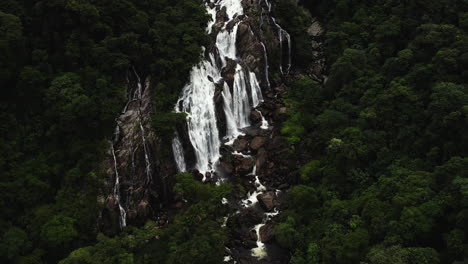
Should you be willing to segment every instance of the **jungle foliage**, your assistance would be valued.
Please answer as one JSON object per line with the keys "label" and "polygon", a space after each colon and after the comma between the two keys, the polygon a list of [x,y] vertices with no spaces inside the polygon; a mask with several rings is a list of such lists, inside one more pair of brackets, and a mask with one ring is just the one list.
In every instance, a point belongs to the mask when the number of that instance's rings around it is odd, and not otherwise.
{"label": "jungle foliage", "polygon": [[303,1],[304,6],[320,19],[326,30],[324,45],[329,75],[324,85],[305,75],[293,82],[288,93],[290,115],[283,128],[295,154],[303,159],[298,186],[288,191],[289,206],[276,230],[278,242],[293,252],[292,263],[373,263],[465,263],[468,259],[468,160],[466,156],[468,148],[468,59],[468,2],[453,0],[426,1],[414,0],[379,1],[338,0],[334,1]]}
{"label": "jungle foliage", "polygon": [[[102,181],[99,169],[115,124],[115,119],[126,102],[126,73],[133,66],[142,78],[150,77],[153,84],[157,84],[154,102],[154,116],[164,118],[165,122],[156,123],[168,130],[178,117],[170,113],[193,65],[199,61],[202,46],[206,40],[205,27],[209,18],[200,0],[35,0],[31,1],[1,0],[0,5],[0,109],[0,197],[0,263],[56,263],[75,249],[95,242],[97,233],[96,222],[100,208],[97,199]],[[100,236],[97,243],[117,250],[109,240]],[[94,256],[92,252],[82,249],[80,253]],[[122,260],[128,259],[124,253]]]}

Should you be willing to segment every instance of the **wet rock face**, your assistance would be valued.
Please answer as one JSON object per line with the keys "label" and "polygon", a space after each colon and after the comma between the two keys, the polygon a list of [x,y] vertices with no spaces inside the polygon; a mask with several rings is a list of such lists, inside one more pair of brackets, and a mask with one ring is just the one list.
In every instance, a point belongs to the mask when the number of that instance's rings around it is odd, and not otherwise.
{"label": "wet rock face", "polygon": [[262,242],[263,243],[271,243],[274,238],[274,225],[270,223],[265,225],[260,228],[260,239]]}
{"label": "wet rock face", "polygon": [[255,136],[257,137],[254,137],[250,144],[250,148],[253,150],[257,150],[259,149],[266,143],[267,139],[265,137],[259,136]]}
{"label": "wet rock face", "polygon": [[240,213],[235,215],[228,219],[227,226],[232,228],[234,230],[238,230],[242,232],[244,230],[248,230],[249,233],[251,231],[250,227],[255,225],[261,223],[262,219],[262,215],[257,211],[252,208],[246,208],[248,209],[243,209]]}
{"label": "wet rock face", "polygon": [[[140,78],[134,69],[130,69],[128,75],[128,102],[121,114],[116,120],[116,132],[107,156],[103,164],[103,168],[106,176],[104,192],[108,195],[106,210],[113,212],[103,214],[111,217],[120,216],[119,224],[133,224],[137,225],[145,223],[147,219],[157,214],[160,207],[168,203],[172,199],[166,179],[175,174],[176,170],[172,161],[162,160],[157,156],[161,151],[161,145],[156,133],[150,125],[153,84],[147,79],[146,81]],[[114,220],[104,219],[101,228],[105,233],[109,230],[105,223],[114,222]]]}
{"label": "wet rock face", "polygon": [[257,200],[258,200],[261,207],[267,212],[272,212],[276,205],[276,195],[274,192],[270,191],[271,192],[268,192],[257,195]]}
{"label": "wet rock face", "polygon": [[243,138],[239,138],[235,140],[233,146],[234,150],[238,152],[242,152],[246,150],[247,150],[248,146],[249,143],[247,139]]}
{"label": "wet rock face", "polygon": [[233,163],[235,170],[235,174],[239,176],[244,176],[252,172],[252,170],[255,164],[254,161],[255,160],[251,157],[247,157],[236,155],[233,156],[234,160]]}

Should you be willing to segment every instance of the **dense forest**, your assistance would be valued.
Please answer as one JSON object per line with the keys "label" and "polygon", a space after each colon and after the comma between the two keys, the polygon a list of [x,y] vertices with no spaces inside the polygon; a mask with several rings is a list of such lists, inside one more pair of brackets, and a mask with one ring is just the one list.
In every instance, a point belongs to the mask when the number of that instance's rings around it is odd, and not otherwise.
{"label": "dense forest", "polygon": [[[205,28],[208,18],[200,1],[193,0],[167,1],[112,0],[40,1],[2,0],[0,4],[0,86],[3,92],[0,101],[1,145],[0,168],[0,232],[2,236],[0,243],[0,263],[55,263],[69,254],[71,250],[93,243],[96,239],[97,231],[96,220],[101,209],[97,199],[102,182],[99,167],[108,144],[106,140],[113,134],[114,120],[125,103],[126,95],[126,73],[132,66],[142,74],[150,75],[158,81],[160,94],[155,100],[155,112],[164,126],[170,125],[171,110],[193,64],[199,61],[201,47],[206,41]],[[107,263],[128,263],[123,259],[118,262],[109,259]],[[95,263],[106,263],[95,257]]]}
{"label": "dense forest", "polygon": [[[334,263],[407,264],[460,264],[468,261],[468,98],[468,2],[463,0],[398,0],[392,1],[334,0],[274,0],[272,12],[292,37],[292,69],[290,78],[285,78],[288,115],[280,130],[289,143],[289,151],[284,158],[297,160],[295,186],[288,189],[284,209],[274,230],[276,243],[290,252],[292,264]],[[223,262],[228,231],[222,225],[228,209],[219,201],[232,195],[232,185],[203,184],[188,173],[177,174],[172,191],[186,200],[188,206],[174,213],[170,224],[164,229],[151,220],[143,226],[128,226],[120,234],[110,237],[103,234],[96,224],[103,206],[99,199],[103,183],[100,167],[114,128],[114,121],[126,100],[126,75],[132,68],[156,81],[152,126],[169,142],[181,117],[172,111],[192,67],[200,61],[203,46],[208,42],[206,24],[211,20],[200,0],[2,0],[0,4],[0,132],[0,237],[0,262],[28,264],[52,263],[71,264],[191,263],[216,264]],[[319,20],[326,31],[322,38],[326,77],[323,83],[306,73],[314,61],[307,32],[313,18]]]}
{"label": "dense forest", "polygon": [[[289,85],[288,100],[292,110],[283,130],[292,145],[293,155],[305,157],[307,162],[300,170],[300,184],[289,190],[289,209],[282,215],[283,221],[276,229],[278,241],[293,252],[292,263],[463,263],[468,260],[468,160],[465,155],[468,149],[467,122],[468,88],[468,26],[468,3],[464,1],[363,1],[342,0],[338,1],[306,1],[305,6],[326,25],[324,52],[329,70],[328,78],[323,86],[305,75]],[[292,32],[303,25],[291,5],[284,2],[279,7]],[[299,56],[299,65],[307,65],[306,56]]]}

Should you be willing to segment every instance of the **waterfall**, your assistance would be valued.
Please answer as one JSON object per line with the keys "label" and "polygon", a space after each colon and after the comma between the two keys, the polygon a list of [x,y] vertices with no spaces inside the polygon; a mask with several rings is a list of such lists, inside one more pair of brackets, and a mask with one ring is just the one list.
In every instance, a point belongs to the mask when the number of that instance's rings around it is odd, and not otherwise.
{"label": "waterfall", "polygon": [[269,72],[268,55],[267,50],[263,42],[261,42],[262,47],[264,51],[264,56],[265,66],[264,70],[265,78],[267,83],[267,87],[270,88],[271,84],[270,83],[269,76]]}
{"label": "waterfall", "polygon": [[263,97],[261,89],[257,79],[255,73],[251,72],[249,74],[249,82],[251,90],[252,104],[253,107],[257,107],[262,101],[263,103]]}
{"label": "waterfall", "polygon": [[234,117],[236,121],[237,128],[242,128],[250,126],[249,116],[251,109],[247,92],[247,87],[245,75],[243,68],[238,64],[236,68],[236,72],[234,78],[233,99],[232,97],[233,105],[233,109]]}
{"label": "waterfall", "polygon": [[238,128],[236,120],[234,116],[233,107],[234,109],[232,95],[229,86],[225,82],[223,89],[222,96],[223,98],[224,110],[226,118],[227,131],[226,136],[228,139],[237,137],[239,134]]}
{"label": "waterfall", "polygon": [[[111,143],[111,148],[115,178],[113,192],[117,204],[119,209],[119,219],[120,227],[122,228],[126,226],[126,216],[127,214],[121,201],[122,200],[120,190],[120,179],[118,158],[123,158],[118,156],[122,149],[130,144],[132,149],[131,162],[131,171],[123,171],[122,175],[127,176],[133,176],[136,172],[136,166],[135,162],[136,156],[139,146],[122,140],[130,133],[137,132],[141,138],[141,145],[144,153],[145,167],[145,173],[146,177],[145,184],[147,185],[152,182],[152,166],[151,162],[150,149],[147,141],[147,137],[144,125],[143,112],[143,93],[144,91],[141,79],[133,66],[127,73],[126,79],[128,88],[127,93],[127,101],[122,111],[120,117],[116,118],[116,125],[113,139]],[[133,72],[134,79],[132,81],[130,77]],[[128,122],[133,122],[131,127]],[[121,138],[122,133],[125,135]],[[125,170],[124,168],[120,168],[121,170]],[[127,202],[129,199],[127,196]]]}
{"label": "waterfall", "polygon": [[228,58],[234,60],[236,59],[236,46],[237,32],[239,23],[237,23],[230,31],[226,29],[226,24],[223,29],[220,33],[218,33],[216,40],[216,46],[218,49],[221,60],[223,64],[223,67],[226,66],[226,58]]}
{"label": "waterfall", "polygon": [[114,197],[116,201],[119,208],[120,218],[119,216],[119,221],[120,227],[121,229],[125,227],[126,225],[126,212],[124,208],[122,207],[120,199],[120,179],[118,171],[118,165],[117,159],[116,157],[113,143],[111,143],[111,149],[113,157],[114,164],[115,180],[113,194],[114,192]]}
{"label": "waterfall", "polygon": [[134,67],[132,67],[134,73],[137,79],[137,88],[134,92],[132,100],[138,100],[138,110],[139,126],[141,134],[146,166],[145,165],[146,177],[147,175],[146,184],[147,184],[151,183],[152,179],[152,167],[149,154],[149,149],[146,138],[146,133],[143,124],[141,110],[141,101],[143,93],[142,85],[140,77],[136,71]]}
{"label": "waterfall", "polygon": [[[261,88],[256,73],[249,69],[250,64],[246,63],[239,55],[236,47],[239,25],[244,22],[244,17],[239,17],[244,11],[240,0],[210,0],[211,6],[206,4],[207,12],[214,18],[208,25],[207,32],[214,35],[213,25],[220,28],[214,37],[215,44],[211,51],[203,50],[204,58],[200,63],[191,69],[189,81],[183,89],[175,108],[175,112],[184,112],[187,116],[186,120],[188,137],[195,154],[195,169],[204,174],[215,170],[215,166],[221,156],[219,151],[222,144],[216,117],[215,92],[219,92],[222,100],[226,126],[226,145],[233,144],[234,140],[246,130],[244,129],[252,125],[249,118],[252,111],[260,112],[261,119],[261,129],[269,129],[269,124],[260,111],[256,109],[264,100]],[[273,28],[277,29],[282,56],[280,67],[281,73],[285,75],[289,73],[291,65],[291,39],[289,34],[271,18]],[[250,183],[256,188],[249,193],[245,199],[239,201],[238,206],[242,208],[255,208],[259,210],[257,195],[264,193],[268,190],[260,181],[255,165],[250,175],[256,179]],[[261,210],[263,217],[262,223],[252,227],[258,235],[257,246],[251,250],[252,255],[260,259],[267,256],[267,246],[261,242],[260,229],[275,215],[279,213],[276,209],[272,214]],[[175,133],[172,145],[174,157],[179,171],[185,171],[193,168],[187,168],[184,157],[184,151],[179,135]],[[264,75],[268,90],[270,88],[268,54],[265,44],[260,41],[263,51],[265,66],[258,74]],[[221,10],[225,8],[229,20],[220,25],[214,21],[217,15],[217,10]],[[255,163],[255,157],[233,151],[232,155],[240,155],[244,158],[252,159]],[[283,49],[285,42],[288,46],[288,59],[284,62]],[[271,4],[265,1],[269,13],[271,13]],[[223,203],[227,204],[227,200],[223,199]],[[227,261],[232,258],[226,256]]]}
{"label": "waterfall", "polygon": [[[280,71],[283,75],[288,74],[292,65],[292,47],[291,38],[290,34],[279,25],[274,17],[270,16],[273,23],[278,30],[279,43],[280,45],[281,52]],[[283,54],[284,50],[283,47],[283,43],[285,39],[286,39],[288,47],[288,55],[286,71],[285,72],[283,68],[284,64],[283,60],[284,58]],[[264,0],[268,8],[268,13],[271,13],[271,7],[272,9],[271,3],[268,2],[268,0]]]}
{"label": "waterfall", "polygon": [[[221,144],[216,119],[214,96],[217,85],[222,85],[222,96],[227,126],[227,137],[231,139],[236,137],[240,134],[240,130],[251,125],[249,118],[250,112],[263,100],[262,93],[256,75],[241,65],[237,56],[236,44],[238,27],[241,21],[236,22],[231,29],[226,28],[230,21],[243,14],[243,8],[240,0],[225,0],[215,1],[211,0],[211,3],[216,4],[221,8],[225,7],[229,19],[222,27],[216,36],[215,46],[222,64],[220,69],[216,63],[216,52],[210,52],[203,61],[194,67],[190,74],[190,81],[183,89],[182,93],[176,105],[176,112],[185,112],[187,116],[187,123],[189,138],[195,152],[196,163],[195,168],[202,173],[214,170],[214,167],[220,156],[219,151]],[[223,79],[221,75],[222,70],[227,64],[228,59],[236,62],[234,81],[231,93],[230,88]],[[212,8],[206,5],[207,11],[211,14],[213,19],[216,17],[216,7]],[[213,20],[208,25],[207,32],[212,32]],[[176,152],[177,148],[175,148],[174,154],[176,161],[181,154]],[[177,141],[173,145],[177,145]]]}
{"label": "waterfall", "polygon": [[151,183],[152,179],[151,178],[152,175],[151,164],[149,156],[149,150],[146,139],[145,130],[142,123],[141,118],[141,112],[139,111],[140,112],[139,115],[140,116],[139,125],[141,133],[143,146],[145,159],[146,166],[145,167],[146,174],[147,178],[146,183],[147,184]]}
{"label": "waterfall", "polygon": [[172,147],[176,163],[178,170],[178,172],[185,172],[186,170],[186,165],[184,156],[184,152],[182,144],[180,140],[179,134],[176,132],[172,143]]}
{"label": "waterfall", "polygon": [[216,64],[214,60],[205,60],[192,69],[189,83],[185,86],[177,104],[176,112],[183,112],[187,113],[187,124],[189,137],[195,151],[196,161],[196,169],[203,173],[213,169],[216,162],[219,158],[219,149],[221,145],[216,121],[215,105],[213,100],[216,87],[213,80],[220,80],[220,71],[216,68]]}

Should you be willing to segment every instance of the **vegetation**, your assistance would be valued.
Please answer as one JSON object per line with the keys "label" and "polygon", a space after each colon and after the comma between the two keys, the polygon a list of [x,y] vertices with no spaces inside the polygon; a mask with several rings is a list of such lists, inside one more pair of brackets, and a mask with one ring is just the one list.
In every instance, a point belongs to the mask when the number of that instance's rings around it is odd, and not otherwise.
{"label": "vegetation", "polygon": [[[0,4],[0,86],[2,90],[0,101],[0,146],[2,150],[0,154],[0,263],[56,263],[74,249],[88,245],[96,240],[96,221],[100,208],[96,201],[102,178],[98,169],[108,144],[106,140],[112,133],[115,124],[114,119],[126,103],[126,72],[133,66],[142,77],[150,76],[156,86],[155,106],[154,113],[166,118],[161,125],[172,124],[170,112],[192,66],[199,61],[201,46],[206,40],[205,27],[209,18],[199,0],[154,0],[150,1],[130,0],[99,0],[31,1],[2,0]],[[115,249],[112,240],[99,237],[98,244],[109,247],[110,252]],[[104,263],[91,251],[81,249],[79,254],[87,254],[100,263]],[[127,263],[127,254],[120,260]]]}
{"label": "vegetation", "polygon": [[[327,81],[322,84],[303,74],[289,84],[287,99],[289,115],[281,130],[291,145],[291,151],[300,162],[298,185],[288,191],[287,207],[274,231],[277,243],[291,251],[293,264],[335,263],[400,264],[460,264],[468,261],[468,125],[468,2],[464,0],[375,0],[302,0],[272,0],[278,21],[293,37],[293,62],[299,72],[309,69],[315,62],[307,29],[313,16],[317,16],[327,30],[323,41],[328,73]],[[97,199],[102,183],[99,168],[118,114],[126,100],[126,74],[133,66],[142,78],[151,78],[155,93],[152,123],[168,145],[175,126],[186,119],[184,115],[171,112],[192,66],[200,60],[201,47],[206,41],[205,27],[209,18],[199,0],[42,0],[28,1],[2,0],[0,4],[0,137],[0,263],[39,264],[43,263],[80,264],[116,263],[217,264],[223,261],[226,232],[222,226],[227,208],[220,202],[231,193],[230,186],[203,185],[187,174],[178,174],[173,190],[179,201],[185,201],[163,229],[151,220],[142,228],[129,226],[118,236],[111,238],[97,232],[96,220],[101,209]]]}
{"label": "vegetation", "polygon": [[303,1],[313,14],[319,15],[327,30],[324,42],[329,73],[325,86],[305,76],[290,85],[288,100],[291,110],[283,129],[296,154],[305,161],[300,173],[299,185],[289,190],[289,209],[284,213],[282,222],[276,229],[278,243],[293,251],[292,263],[461,263],[468,260],[468,192],[467,125],[468,90],[467,82],[468,30],[466,23],[468,4],[463,1],[361,1],[339,0],[335,1]]}
{"label": "vegetation", "polygon": [[221,202],[222,198],[229,197],[230,189],[228,185],[215,186],[202,184],[194,179],[191,174],[179,174],[177,178],[177,183],[175,187],[175,192],[188,201],[190,205],[177,214],[171,224],[165,228],[158,228],[153,222],[149,222],[141,229],[131,227],[118,237],[112,238],[106,237],[102,234],[98,235],[98,242],[94,245],[75,250],[65,259],[58,264],[116,264],[127,264],[136,263],[147,264],[156,263],[179,264],[191,263],[198,264],[217,264],[222,263],[224,254],[224,242],[226,238],[225,230],[220,227],[224,221],[223,216],[227,214],[227,209]]}

